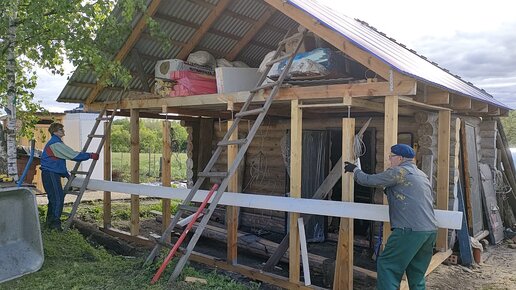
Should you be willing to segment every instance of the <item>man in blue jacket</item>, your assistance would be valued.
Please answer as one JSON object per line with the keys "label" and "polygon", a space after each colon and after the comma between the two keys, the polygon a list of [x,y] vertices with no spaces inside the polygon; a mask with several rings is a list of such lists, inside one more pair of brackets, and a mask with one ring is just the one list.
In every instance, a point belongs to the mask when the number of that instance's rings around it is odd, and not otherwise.
{"label": "man in blue jacket", "polygon": [[431,185],[426,174],[417,168],[414,163],[415,152],[410,146],[403,144],[397,144],[391,147],[391,152],[389,156],[390,168],[380,174],[366,174],[351,163],[345,161],[345,172],[353,172],[355,181],[363,186],[378,187],[383,187],[389,203],[389,214],[392,230],[384,249],[377,262],[377,289],[384,290],[398,290],[403,274],[406,272],[410,290],[425,289],[425,273],[431,260],[436,239],[437,225],[433,207],[433,198]]}
{"label": "man in blue jacket", "polygon": [[52,123],[48,130],[52,136],[45,146],[41,156],[41,165],[43,186],[47,194],[48,202],[48,207],[46,220],[46,224],[49,228],[61,230],[61,216],[63,209],[65,196],[61,182],[62,177],[70,178],[66,166],[66,160],[81,161],[91,159],[98,160],[98,153],[88,153],[75,151],[63,143],[62,139],[65,135],[64,126],[59,123]]}

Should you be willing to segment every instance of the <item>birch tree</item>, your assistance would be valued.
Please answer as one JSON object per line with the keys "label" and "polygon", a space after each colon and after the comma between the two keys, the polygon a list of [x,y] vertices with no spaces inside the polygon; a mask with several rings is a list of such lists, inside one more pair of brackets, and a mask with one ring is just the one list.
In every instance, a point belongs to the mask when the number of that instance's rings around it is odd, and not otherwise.
{"label": "birch tree", "polygon": [[[130,79],[130,73],[118,62],[113,61],[114,54],[121,46],[131,31],[131,20],[145,9],[145,0],[139,0],[111,0],[0,0],[0,105],[8,113],[6,130],[7,154],[0,152],[1,157],[7,155],[7,173],[16,179],[16,139],[17,133],[31,138],[32,130],[37,120],[33,113],[45,111],[39,103],[34,102],[33,90],[37,83],[36,68],[44,68],[55,74],[64,75],[63,63],[66,59],[80,70],[93,72],[98,81],[107,86],[120,82],[126,86]],[[116,15],[109,16],[116,4]],[[0,164],[0,171],[5,171],[5,164]]]}

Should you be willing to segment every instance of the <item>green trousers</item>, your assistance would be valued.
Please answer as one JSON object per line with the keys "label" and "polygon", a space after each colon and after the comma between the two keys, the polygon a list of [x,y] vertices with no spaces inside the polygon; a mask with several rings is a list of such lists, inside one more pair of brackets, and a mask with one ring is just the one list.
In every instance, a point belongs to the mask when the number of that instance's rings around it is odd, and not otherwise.
{"label": "green trousers", "polygon": [[425,282],[425,273],[431,260],[436,239],[437,231],[413,231],[409,229],[393,229],[393,230],[382,253],[379,257],[377,263],[377,290],[395,290],[399,288],[403,274],[406,272],[410,290],[417,290],[426,289]]}

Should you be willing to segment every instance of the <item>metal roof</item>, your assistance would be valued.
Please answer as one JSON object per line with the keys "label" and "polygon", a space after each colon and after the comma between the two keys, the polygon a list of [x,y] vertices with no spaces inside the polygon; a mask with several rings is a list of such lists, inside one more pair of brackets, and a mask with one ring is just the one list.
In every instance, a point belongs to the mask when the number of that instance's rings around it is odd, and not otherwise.
{"label": "metal roof", "polygon": [[288,0],[290,3],[311,15],[339,33],[357,46],[375,56],[386,64],[399,72],[421,81],[461,95],[465,95],[503,108],[510,109],[485,91],[476,87],[472,84],[468,83],[444,70],[435,64],[430,62],[421,56],[401,45],[362,21],[348,17],[328,7],[316,0]]}
{"label": "metal roof", "polygon": [[[442,69],[391,39],[365,23],[348,17],[338,13],[315,0],[289,0],[290,3],[308,13],[339,33],[362,49],[372,54],[397,71],[431,85],[508,109],[505,105],[495,100],[492,96]],[[156,13],[153,17],[160,25],[161,32],[174,40],[170,48],[164,49],[163,43],[151,36],[149,31],[145,30],[134,46],[141,55],[141,59],[145,74],[154,76],[154,67],[156,60],[174,58],[181,50],[181,43],[187,43],[202,24],[219,1],[215,0],[206,1],[200,0],[170,0],[161,2]],[[268,4],[260,0],[239,0],[231,2],[222,14],[214,23],[194,50],[209,50],[216,58],[226,55],[252,27],[254,22],[258,21],[267,10]],[[257,67],[265,55],[281,40],[288,29],[298,27],[296,22],[278,11],[267,22],[248,44],[240,52],[235,60],[246,62],[250,66]],[[82,72],[76,70],[59,96],[57,101],[79,103],[85,101],[96,83],[96,78],[92,72]],[[106,88],[97,96],[96,101],[110,101],[118,98],[120,89]],[[140,80],[135,74],[129,85],[131,90],[144,90]],[[129,53],[122,63],[130,70],[136,70]],[[121,17],[117,6],[111,15]],[[134,27],[141,15],[137,15],[132,23]],[[148,0],[147,5],[152,2]]]}

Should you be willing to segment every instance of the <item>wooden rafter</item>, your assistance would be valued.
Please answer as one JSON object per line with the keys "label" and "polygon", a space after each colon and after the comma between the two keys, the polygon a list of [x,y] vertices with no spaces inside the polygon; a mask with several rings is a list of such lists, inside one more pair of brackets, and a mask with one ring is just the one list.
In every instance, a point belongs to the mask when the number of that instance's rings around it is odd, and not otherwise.
{"label": "wooden rafter", "polygon": [[274,14],[276,10],[272,7],[268,7],[268,9],[263,13],[259,19],[251,28],[240,40],[233,48],[226,57],[229,61],[233,61],[240,52],[253,38],[262,28],[267,22]]}
{"label": "wooden rafter", "polygon": [[264,0],[269,4],[286,15],[334,46],[355,60],[376,73],[380,76],[387,80],[393,79],[393,84],[400,80],[408,78],[391,69],[392,68],[374,56],[358,47],[353,43],[337,32],[320,23],[319,21],[315,21],[312,16],[289,3],[281,0]]}
{"label": "wooden rafter", "polygon": [[[147,25],[147,21],[148,17],[152,17],[156,12],[161,0],[152,0],[146,10],[144,14],[140,18],[126,41],[122,47],[115,56],[114,60],[117,61],[122,62],[125,58],[129,52],[134,46]],[[85,101],[85,104],[89,104],[93,102],[105,86],[97,82],[96,86],[90,93]]]}
{"label": "wooden rafter", "polygon": [[453,95],[452,95],[450,103],[450,107],[455,110],[469,110],[473,107],[472,106],[471,98],[463,96]]}
{"label": "wooden rafter", "polygon": [[214,23],[224,11],[231,1],[229,0],[220,0],[212,9],[212,10],[203,23],[195,33],[194,35],[175,57],[178,59],[186,59],[186,58],[198,44]]}

